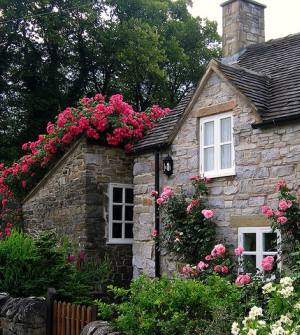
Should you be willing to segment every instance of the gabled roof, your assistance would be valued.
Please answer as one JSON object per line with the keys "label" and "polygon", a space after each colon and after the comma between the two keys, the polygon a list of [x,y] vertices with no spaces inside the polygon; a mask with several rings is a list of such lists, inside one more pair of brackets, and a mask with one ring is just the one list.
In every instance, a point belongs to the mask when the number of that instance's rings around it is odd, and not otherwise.
{"label": "gabled roof", "polygon": [[[300,33],[282,38],[273,40],[263,43],[252,45],[246,48],[235,64],[230,65],[214,61],[215,66],[220,70],[226,79],[243,95],[247,98],[254,107],[260,116],[262,122],[253,126],[257,127],[294,119],[300,119]],[[136,152],[167,146],[174,137],[174,133],[178,131],[178,125],[184,117],[187,110],[191,106],[191,102],[199,89],[200,84],[196,90],[189,92],[173,110],[170,114],[160,121],[157,127],[155,128],[134,147]],[[211,71],[209,66],[207,72]]]}

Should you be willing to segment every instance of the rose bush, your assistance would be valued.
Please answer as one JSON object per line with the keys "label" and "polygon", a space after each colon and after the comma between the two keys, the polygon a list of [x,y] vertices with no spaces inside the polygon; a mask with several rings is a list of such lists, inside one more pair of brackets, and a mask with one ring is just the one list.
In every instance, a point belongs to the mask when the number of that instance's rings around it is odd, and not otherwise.
{"label": "rose bush", "polygon": [[47,126],[47,134],[39,135],[36,141],[25,143],[22,145],[25,155],[11,166],[5,168],[4,164],[0,164],[0,199],[3,209],[7,208],[15,199],[19,199],[32,185],[40,176],[42,170],[50,164],[57,157],[66,150],[66,148],[80,136],[84,135],[88,138],[95,140],[101,143],[113,146],[121,146],[127,151],[131,150],[135,142],[144,136],[149,129],[153,128],[160,118],[170,111],[167,109],[163,109],[158,106],[154,106],[144,112],[136,112],[131,105],[123,101],[123,96],[118,94],[111,96],[107,103],[101,94],[97,94],[92,98],[83,98],[77,107],[67,108],[59,114],[55,123],[49,122]]}
{"label": "rose bush", "polygon": [[151,236],[160,241],[160,246],[164,248],[167,252],[172,253],[181,261],[194,264],[204,257],[210,252],[215,242],[215,226],[212,220],[214,212],[207,208],[206,199],[208,192],[207,186],[208,180],[198,177],[192,177],[191,180],[193,187],[193,194],[189,198],[182,190],[179,194],[175,194],[174,190],[169,186],[165,187],[161,194],[151,192],[151,194],[159,205],[162,222],[162,231],[160,236]]}

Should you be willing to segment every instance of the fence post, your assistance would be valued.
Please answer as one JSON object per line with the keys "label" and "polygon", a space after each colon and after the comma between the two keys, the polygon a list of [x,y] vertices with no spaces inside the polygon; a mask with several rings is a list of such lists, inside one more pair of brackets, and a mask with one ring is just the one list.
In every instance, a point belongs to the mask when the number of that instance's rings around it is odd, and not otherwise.
{"label": "fence post", "polygon": [[47,305],[47,311],[46,330],[46,334],[48,335],[52,335],[53,331],[52,327],[53,325],[52,321],[53,319],[53,303],[55,299],[56,295],[56,290],[53,288],[48,288],[47,293],[46,303]]}
{"label": "fence post", "polygon": [[92,321],[96,321],[97,319],[97,307],[94,305],[90,306],[92,307]]}

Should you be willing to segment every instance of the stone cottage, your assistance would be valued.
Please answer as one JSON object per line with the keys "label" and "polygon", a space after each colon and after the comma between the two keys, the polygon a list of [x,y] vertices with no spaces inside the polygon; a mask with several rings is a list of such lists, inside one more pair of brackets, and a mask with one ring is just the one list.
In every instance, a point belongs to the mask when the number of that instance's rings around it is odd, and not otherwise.
{"label": "stone cottage", "polygon": [[[102,146],[83,140],[78,141],[50,173],[31,192],[24,201],[24,210],[29,229],[56,227],[59,231],[69,234],[85,248],[97,253],[107,251],[115,257],[117,272],[129,274],[132,266],[134,276],[143,272],[153,276],[165,271],[173,272],[176,265],[165,256],[158,253],[150,236],[151,229],[159,226],[159,214],[149,194],[152,189],[161,190],[165,185],[189,188],[189,176],[202,174],[211,178],[209,204],[215,210],[218,235],[229,243],[242,245],[246,248],[245,255],[254,266],[259,267],[263,257],[276,254],[276,248],[272,247],[278,238],[260,213],[261,205],[275,203],[276,197],[274,186],[278,178],[285,178],[289,187],[298,193],[300,173],[300,34],[265,42],[264,17],[265,6],[253,0],[230,0],[222,3],[223,17],[223,59],[211,61],[197,88],[186,96],[173,111],[160,121],[159,125],[135,146],[133,155],[127,157],[121,150]],[[165,175],[162,170],[162,162],[169,155],[173,160],[174,168],[172,176]]]}

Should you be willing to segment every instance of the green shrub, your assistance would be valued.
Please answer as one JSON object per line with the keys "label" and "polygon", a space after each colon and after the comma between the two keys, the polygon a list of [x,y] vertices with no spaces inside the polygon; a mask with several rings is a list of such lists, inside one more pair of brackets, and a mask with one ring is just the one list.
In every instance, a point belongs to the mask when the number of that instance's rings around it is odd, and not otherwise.
{"label": "green shrub", "polygon": [[208,279],[208,286],[196,280],[186,280],[178,278],[169,279],[164,276],[160,279],[152,279],[142,276],[132,282],[130,289],[123,294],[125,300],[119,304],[113,304],[109,306],[101,301],[97,301],[100,317],[111,317],[116,314],[116,318],[112,322],[116,329],[130,335],[147,335],[154,334],[167,335],[207,334],[222,335],[230,333],[231,322],[237,317],[239,309],[240,290],[219,277],[213,276]]}
{"label": "green shrub", "polygon": [[12,231],[12,235],[0,241],[0,290],[9,293],[13,296],[19,297],[26,296],[45,296],[48,287],[54,287],[57,291],[59,298],[72,302],[89,303],[93,301],[95,291],[100,292],[106,287],[109,282],[110,271],[109,262],[105,261],[98,263],[87,261],[83,262],[80,267],[76,263],[71,263],[66,260],[70,246],[69,242],[65,240],[59,240],[55,234],[51,233],[42,234],[39,238],[35,239],[22,232]]}

